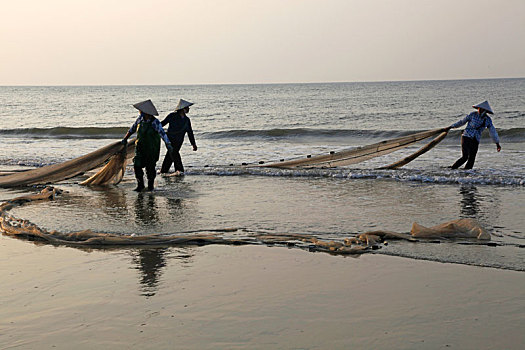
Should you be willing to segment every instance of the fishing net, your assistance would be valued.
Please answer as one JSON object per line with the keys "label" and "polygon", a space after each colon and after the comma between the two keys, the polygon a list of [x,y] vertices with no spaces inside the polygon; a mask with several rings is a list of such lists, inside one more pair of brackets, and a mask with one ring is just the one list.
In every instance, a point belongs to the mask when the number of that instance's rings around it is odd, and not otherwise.
{"label": "fishing net", "polygon": [[475,238],[479,240],[490,240],[491,236],[476,220],[469,218],[464,218],[437,225],[430,228],[414,223],[411,230],[411,236],[418,238]]}
{"label": "fishing net", "polygon": [[0,176],[0,187],[14,187],[41,184],[50,184],[72,178],[99,167],[109,161],[108,165],[102,169],[100,174],[90,181],[91,184],[106,185],[118,182],[122,177],[124,165],[129,159],[129,155],[134,154],[134,140],[130,140],[127,145],[123,145],[119,142],[108,145],[86,155],[61,163],[46,166],[21,172]]}
{"label": "fishing net", "polygon": [[39,193],[15,198],[7,201],[0,205],[0,231],[5,235],[36,241],[45,242],[56,245],[101,247],[99,246],[131,246],[158,245],[177,246],[218,244],[229,245],[243,245],[254,244],[277,245],[300,248],[318,252],[325,252],[337,255],[346,255],[366,253],[377,249],[388,240],[405,240],[413,242],[428,238],[474,238],[478,240],[490,240],[490,235],[474,219],[460,219],[429,228],[414,223],[411,234],[388,231],[372,231],[337,240],[328,240],[305,234],[271,234],[252,232],[241,237],[233,237],[227,235],[239,230],[235,228],[195,231],[183,233],[138,235],[117,234],[94,232],[88,229],[74,232],[65,233],[57,231],[48,231],[27,220],[17,218],[7,214],[12,208],[34,202],[54,200],[62,192],[58,189],[48,186]]}
{"label": "fishing net", "polygon": [[[129,140],[126,146],[119,142],[113,143],[88,154],[68,161],[39,168],[0,176],[0,187],[12,187],[42,184],[50,184],[69,179],[105,165],[92,176],[80,184],[89,185],[104,186],[117,184],[122,180],[126,166],[133,156],[135,149],[135,140]],[[344,166],[358,163],[396,151],[428,138],[438,135],[435,139],[411,155],[398,162],[388,165],[382,169],[394,169],[403,166],[433,148],[447,136],[447,129],[436,129],[417,133],[353,149],[312,157],[262,165],[260,166],[280,168],[315,167],[327,167]]]}
{"label": "fishing net", "polygon": [[362,162],[370,159],[388,154],[407,147],[428,138],[438,135],[434,140],[410,156],[403,159],[404,160],[392,164],[384,168],[393,169],[405,165],[419,156],[425,153],[434,147],[445,138],[448,132],[447,129],[438,129],[420,132],[408,135],[353,149],[336,152],[332,152],[328,155],[310,156],[304,158],[267,164],[260,166],[279,168],[289,168],[306,167],[321,168],[341,166],[345,166]]}
{"label": "fishing net", "polygon": [[135,147],[135,143],[133,142],[111,157],[105,166],[100,169],[92,176],[80,183],[80,185],[102,186],[115,185],[121,182],[123,178],[127,164],[128,164],[133,156]]}
{"label": "fishing net", "polygon": [[[373,231],[360,234],[355,234],[348,238],[335,240],[328,240],[305,234],[271,234],[245,231],[241,236],[231,236],[240,229],[207,230],[166,234],[137,235],[113,234],[84,230],[67,233],[45,230],[26,220],[13,217],[7,213],[12,208],[30,203],[55,199],[62,191],[52,187],[47,187],[39,193],[15,198],[0,205],[0,231],[5,235],[59,245],[78,246],[108,246],[173,245],[177,246],[190,245],[222,244],[231,245],[261,244],[294,247],[340,255],[360,254],[377,249],[388,240],[404,240],[416,242],[420,239],[452,239],[463,238],[481,240],[490,240],[490,235],[474,219],[459,219],[428,228],[414,222],[411,233],[401,233],[389,231]],[[130,140],[127,145],[113,143],[86,155],[66,162],[27,171],[0,176],[0,187],[10,187],[54,183],[94,170],[95,174],[84,181],[80,185],[104,186],[117,184],[122,180],[126,166],[135,153],[135,140]],[[290,168],[297,167],[327,167],[347,165],[357,163],[395,151],[425,139],[438,135],[435,139],[411,155],[383,168],[394,169],[404,165],[431,149],[447,136],[447,129],[437,129],[413,134],[350,150],[314,157],[264,165],[268,167]]]}

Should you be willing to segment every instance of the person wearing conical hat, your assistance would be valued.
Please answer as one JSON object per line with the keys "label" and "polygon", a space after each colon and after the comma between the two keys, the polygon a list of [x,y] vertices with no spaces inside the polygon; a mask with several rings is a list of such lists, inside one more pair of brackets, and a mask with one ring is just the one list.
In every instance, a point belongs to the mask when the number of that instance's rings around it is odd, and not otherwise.
{"label": "person wearing conical hat", "polygon": [[168,137],[173,147],[173,152],[166,153],[161,169],[161,173],[168,173],[171,167],[172,163],[174,163],[175,173],[183,176],[184,170],[181,157],[179,152],[184,141],[185,134],[187,133],[191,144],[193,147],[193,151],[197,151],[197,147],[192,128],[191,122],[187,115],[193,103],[180,99],[174,111],[166,116],[166,117],[161,123],[162,126],[169,124],[167,132]]}
{"label": "person wearing conical hat", "polygon": [[482,132],[486,128],[488,128],[490,136],[497,148],[497,152],[501,151],[499,136],[493,124],[492,120],[488,114],[493,114],[493,111],[487,100],[480,103],[472,106],[472,107],[478,110],[469,114],[464,118],[448,127],[447,130],[467,124],[466,128],[463,131],[461,139],[462,153],[462,157],[457,160],[451,167],[453,169],[457,169],[466,162],[465,169],[472,169],[474,164],[480,141]]}
{"label": "person wearing conical hat", "polygon": [[160,139],[162,138],[169,152],[173,150],[172,146],[159,120],[154,117],[159,115],[151,100],[146,100],[133,105],[140,112],[139,116],[130,128],[122,140],[122,144],[127,144],[127,140],[133,133],[137,132],[136,144],[134,162],[134,170],[137,181],[137,186],[134,191],[141,191],[145,188],[144,183],[144,173],[143,168],[146,168],[146,173],[148,181],[148,191],[154,190],[154,180],[156,176],[155,166],[159,158],[160,150]]}

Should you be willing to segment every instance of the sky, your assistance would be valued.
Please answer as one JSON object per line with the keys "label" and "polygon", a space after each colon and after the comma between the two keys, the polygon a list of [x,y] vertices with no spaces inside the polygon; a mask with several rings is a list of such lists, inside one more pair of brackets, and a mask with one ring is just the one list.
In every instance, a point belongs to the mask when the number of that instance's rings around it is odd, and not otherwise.
{"label": "sky", "polygon": [[198,0],[0,0],[2,19],[0,23],[0,85],[151,85],[282,83],[429,80],[525,77],[525,0]]}

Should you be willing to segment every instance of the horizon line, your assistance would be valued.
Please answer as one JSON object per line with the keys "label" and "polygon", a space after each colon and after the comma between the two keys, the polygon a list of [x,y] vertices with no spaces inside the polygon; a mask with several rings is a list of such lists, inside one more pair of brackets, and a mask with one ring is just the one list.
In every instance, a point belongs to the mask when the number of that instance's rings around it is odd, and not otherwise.
{"label": "horizon line", "polygon": [[0,87],[83,87],[106,86],[110,87],[127,86],[203,86],[238,85],[286,85],[315,84],[335,84],[368,83],[386,83],[409,82],[429,82],[452,81],[501,80],[525,79],[525,76],[521,77],[508,77],[486,78],[464,78],[442,79],[418,79],[396,80],[373,80],[351,81],[330,81],[308,82],[270,82],[248,83],[191,83],[169,84],[53,84],[6,84],[7,85],[0,84]]}

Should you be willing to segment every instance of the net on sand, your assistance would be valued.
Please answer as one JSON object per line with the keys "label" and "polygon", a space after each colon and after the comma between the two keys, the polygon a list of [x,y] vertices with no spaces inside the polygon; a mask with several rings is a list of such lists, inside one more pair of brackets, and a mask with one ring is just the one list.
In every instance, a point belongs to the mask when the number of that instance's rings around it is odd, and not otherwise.
{"label": "net on sand", "polygon": [[429,228],[414,223],[410,234],[379,230],[353,235],[349,234],[348,238],[337,240],[328,240],[305,234],[270,234],[254,232],[243,237],[231,237],[226,234],[239,230],[234,228],[211,230],[196,231],[189,233],[155,234],[137,236],[132,234],[117,234],[96,232],[85,230],[67,233],[56,231],[48,231],[27,220],[16,218],[7,213],[13,208],[34,202],[54,200],[62,191],[52,187],[47,187],[39,193],[15,198],[0,204],[0,231],[5,235],[58,245],[99,247],[104,246],[128,246],[161,245],[178,246],[220,244],[227,245],[241,245],[254,244],[277,245],[299,248],[339,255],[361,254],[378,249],[388,240],[406,240],[417,243],[421,239],[437,238],[444,239],[466,238],[485,241],[490,239],[490,235],[473,219],[463,219],[455,220]]}

